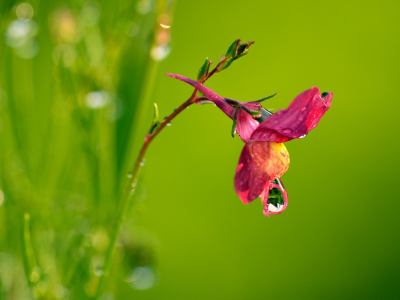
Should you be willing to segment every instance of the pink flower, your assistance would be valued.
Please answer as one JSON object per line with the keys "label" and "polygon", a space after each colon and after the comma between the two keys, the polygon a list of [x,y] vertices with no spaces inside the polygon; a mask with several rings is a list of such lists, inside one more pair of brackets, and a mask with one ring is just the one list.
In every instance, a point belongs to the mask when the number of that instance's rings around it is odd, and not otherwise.
{"label": "pink flower", "polygon": [[286,208],[288,203],[288,196],[280,178],[288,169],[290,160],[288,152],[283,143],[296,138],[304,138],[308,132],[316,127],[324,114],[331,106],[332,92],[320,94],[319,89],[315,87],[305,91],[296,97],[291,103],[287,109],[279,109],[276,114],[271,114],[262,108],[259,101],[245,103],[221,97],[211,90],[200,83],[180,75],[165,74],[190,84],[207,96],[209,100],[213,102],[227,115],[234,120],[234,128],[242,140],[246,143],[242,151],[237,168],[234,181],[235,185],[235,190],[242,202],[246,204],[251,202],[259,196],[264,206],[263,212],[265,215],[282,213]]}

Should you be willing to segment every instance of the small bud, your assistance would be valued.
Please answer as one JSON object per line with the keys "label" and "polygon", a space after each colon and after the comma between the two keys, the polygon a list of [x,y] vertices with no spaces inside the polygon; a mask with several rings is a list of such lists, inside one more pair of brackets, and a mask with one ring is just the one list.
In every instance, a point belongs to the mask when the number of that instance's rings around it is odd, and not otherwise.
{"label": "small bud", "polygon": [[153,118],[152,125],[149,132],[151,134],[155,131],[159,124],[158,119],[159,121],[158,107],[156,103],[154,103],[154,114]]}
{"label": "small bud", "polygon": [[209,72],[210,65],[213,63],[207,58],[206,59],[206,60],[202,66],[199,70],[198,74],[197,79],[198,82],[202,83],[207,79]]}
{"label": "small bud", "polygon": [[241,40],[240,39],[236,39],[238,40],[234,41],[228,49],[226,53],[226,58],[235,58],[237,55],[238,50],[240,43]]}
{"label": "small bud", "polygon": [[247,51],[252,44],[254,44],[254,42],[253,41],[240,44],[241,39],[237,39],[237,40],[233,42],[224,55],[222,55],[217,66],[217,71],[215,72],[219,72],[229,67],[233,61],[247,54],[248,53]]}
{"label": "small bud", "polygon": [[250,46],[254,44],[254,41],[249,41],[251,42],[247,42],[242,44],[238,47],[237,55],[240,57],[246,54],[248,53],[246,52],[244,52],[248,50]]}

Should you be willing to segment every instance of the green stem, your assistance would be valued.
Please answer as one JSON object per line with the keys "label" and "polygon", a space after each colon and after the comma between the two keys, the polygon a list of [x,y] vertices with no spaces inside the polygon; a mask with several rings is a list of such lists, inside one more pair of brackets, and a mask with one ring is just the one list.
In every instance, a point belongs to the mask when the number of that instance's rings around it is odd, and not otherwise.
{"label": "green stem", "polygon": [[167,124],[173,120],[176,116],[186,108],[195,102],[195,98],[198,90],[194,90],[190,98],[188,99],[171,114],[166,118],[163,121],[153,133],[148,133],[145,138],[145,140],[135,164],[132,171],[128,186],[123,196],[117,215],[111,235],[111,239],[105,258],[96,293],[95,299],[99,298],[102,292],[102,288],[105,277],[109,271],[110,264],[117,239],[122,225],[127,213],[132,196],[135,191],[136,185],[142,165],[141,164],[146,153],[147,149],[151,142]]}
{"label": "green stem", "polygon": [[30,229],[30,216],[29,212],[24,214],[23,231],[23,240],[22,238],[23,245],[23,258],[25,269],[25,273],[28,285],[30,288],[31,295],[33,299],[36,299],[35,293],[33,291],[35,284],[40,278],[37,268],[37,264],[33,248]]}

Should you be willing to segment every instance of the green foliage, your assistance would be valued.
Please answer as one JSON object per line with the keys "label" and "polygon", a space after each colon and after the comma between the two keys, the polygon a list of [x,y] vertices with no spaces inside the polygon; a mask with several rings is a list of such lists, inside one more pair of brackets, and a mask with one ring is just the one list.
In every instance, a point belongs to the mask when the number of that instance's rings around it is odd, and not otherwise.
{"label": "green foliage", "polygon": [[254,42],[246,42],[242,44],[240,44],[241,39],[236,39],[230,46],[226,52],[226,53],[221,56],[219,60],[219,63],[216,68],[217,68],[217,72],[224,70],[229,67],[232,63],[232,62],[248,53],[247,51],[252,44],[254,44]]}
{"label": "green foliage", "polygon": [[[3,229],[0,233],[0,255],[12,257],[13,267],[6,270],[0,267],[0,299],[20,299],[30,296],[39,299],[85,299],[93,296],[97,286],[99,273],[110,238],[110,229],[117,209],[119,196],[127,180],[126,175],[130,166],[126,163],[131,159],[130,142],[136,138],[134,118],[149,106],[145,99],[154,79],[151,75],[155,65],[168,54],[168,39],[163,40],[158,37],[169,35],[169,31],[157,24],[158,16],[168,16],[171,11],[166,1],[60,1],[36,1],[25,3],[6,1],[0,5],[0,58],[0,211]],[[137,234],[134,241],[118,240],[119,252],[125,253],[111,271],[125,278],[138,267],[155,268],[152,246]],[[150,263],[140,263],[129,255],[137,256],[138,251],[146,252]]]}
{"label": "green foliage", "polygon": [[212,63],[207,57],[205,61],[205,62],[199,70],[198,74],[197,79],[199,82],[204,82],[207,78],[209,74],[209,70],[210,66]]}

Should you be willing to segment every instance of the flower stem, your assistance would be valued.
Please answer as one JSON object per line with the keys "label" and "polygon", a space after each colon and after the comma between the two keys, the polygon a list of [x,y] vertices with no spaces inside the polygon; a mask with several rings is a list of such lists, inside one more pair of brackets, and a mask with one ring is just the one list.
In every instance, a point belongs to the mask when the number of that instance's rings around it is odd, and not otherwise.
{"label": "flower stem", "polygon": [[109,268],[116,242],[122,225],[127,213],[132,196],[135,190],[137,181],[139,176],[142,165],[142,162],[146,153],[147,149],[151,142],[167,124],[186,108],[195,102],[197,91],[195,89],[191,96],[180,106],[160,124],[155,131],[146,135],[144,142],[131,174],[126,191],[124,192],[122,200],[120,204],[116,219],[112,230],[110,243],[108,247],[96,292],[95,299],[99,299],[100,298],[105,277],[109,271]]}

